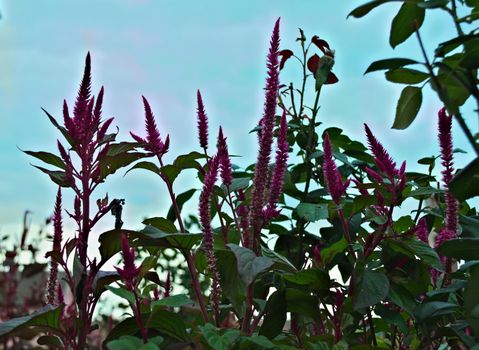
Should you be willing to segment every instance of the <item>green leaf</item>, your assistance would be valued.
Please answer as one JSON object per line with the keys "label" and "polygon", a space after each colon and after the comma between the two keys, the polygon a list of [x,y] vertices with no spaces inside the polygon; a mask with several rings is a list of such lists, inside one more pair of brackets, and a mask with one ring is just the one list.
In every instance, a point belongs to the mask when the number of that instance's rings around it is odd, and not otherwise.
{"label": "green leaf", "polygon": [[228,329],[224,331],[224,334],[221,334],[221,331],[209,323],[208,323],[203,326],[199,326],[201,333],[211,347],[216,350],[227,350],[231,349],[234,342],[239,338],[240,334],[240,330],[236,329]]}
{"label": "green leaf", "polygon": [[[237,178],[233,178],[232,183],[229,187],[228,186],[230,192],[238,191],[240,189],[244,189],[248,187],[251,180],[249,177],[241,177]],[[222,185],[222,189],[223,187],[226,194],[227,193],[226,189],[224,185]]]}
{"label": "green leaf", "polygon": [[445,256],[459,260],[479,260],[479,238],[457,238],[455,239],[449,240],[440,245],[437,250],[440,255]]}
{"label": "green leaf", "polygon": [[412,252],[422,260],[430,266],[440,271],[443,271],[443,266],[439,259],[439,257],[435,250],[433,249],[427,244],[423,242],[416,239],[412,239],[405,242]]}
{"label": "green leaf", "polygon": [[66,168],[65,164],[61,158],[51,153],[41,151],[37,152],[33,151],[28,151],[20,150],[25,153],[46,163],[47,164],[55,166],[61,169],[65,170]]}
{"label": "green leaf", "polygon": [[286,302],[288,311],[300,314],[315,320],[319,320],[319,309],[318,298],[302,291],[296,289],[290,288],[286,288]]}
{"label": "green leaf", "polygon": [[453,313],[458,309],[458,305],[448,302],[434,301],[432,302],[427,302],[422,304],[418,306],[414,312],[416,318],[419,322],[423,322],[430,321],[431,318],[437,317]]}
{"label": "green leaf", "polygon": [[182,318],[177,314],[169,311],[155,308],[148,319],[146,326],[149,328],[155,329],[161,333],[180,340],[189,340],[190,337],[186,331],[187,327]]}
{"label": "green leaf", "polygon": [[42,110],[47,116],[52,124],[61,132],[64,137],[72,147],[74,147],[74,143],[68,132],[64,127],[59,125],[59,124],[54,117],[50,114],[43,108],[41,108]]}
{"label": "green leaf", "polygon": [[353,308],[356,310],[374,305],[385,299],[388,295],[389,289],[389,281],[385,274],[380,272],[369,270],[365,270],[363,275],[359,279],[358,283],[354,286],[353,303]]}
{"label": "green leaf", "polygon": [[116,271],[99,271],[96,275],[93,284],[93,288],[95,296],[99,297],[106,289],[106,285],[107,286],[112,283],[121,279],[120,274]]}
{"label": "green leaf", "polygon": [[136,161],[147,156],[146,154],[139,152],[126,152],[122,153],[116,154],[112,156],[108,155],[108,154],[104,156],[99,160],[100,164],[100,180],[104,179],[108,176],[114,173],[118,170],[124,167],[129,165],[135,161]]}
{"label": "green leaf", "polygon": [[[181,211],[185,203],[190,199],[196,191],[196,189],[190,189],[176,196],[176,200],[179,211],[181,215]],[[169,210],[167,215],[167,219],[173,222],[177,219],[175,211],[173,205],[172,205]]]}
{"label": "green leaf", "polygon": [[154,227],[166,233],[176,233],[179,231],[178,230],[171,220],[169,220],[162,217],[153,217],[155,218],[151,218],[145,219],[142,223],[145,225],[149,225]]}
{"label": "green leaf", "polygon": [[140,146],[137,142],[120,142],[118,143],[110,143],[108,147],[107,155],[112,156],[113,156],[133,150]]}
{"label": "green leaf", "polygon": [[186,294],[177,294],[179,295],[175,295],[160,299],[152,302],[152,308],[165,306],[174,307],[179,307],[187,304],[191,304],[192,302]]}
{"label": "green leaf", "polygon": [[425,9],[418,6],[418,3],[422,2],[422,0],[409,0],[411,1],[404,2],[397,14],[392,21],[389,42],[392,48],[394,48],[398,45],[403,42],[411,36],[416,30],[420,28],[423,22],[425,14]]}
{"label": "green leaf", "polygon": [[406,58],[392,58],[388,59],[385,59],[376,61],[370,64],[370,65],[367,69],[364,74],[366,74],[374,71],[385,70],[394,70],[398,68],[408,65],[409,65],[420,63],[414,60]]}
{"label": "green leaf", "polygon": [[467,285],[464,291],[464,309],[467,320],[477,336],[479,333],[479,301],[478,297],[479,293],[479,268],[475,267],[472,272],[467,282]]}
{"label": "green leaf", "polygon": [[139,232],[136,232],[136,236],[139,238],[138,243],[139,246],[158,246],[162,247],[189,250],[203,238],[203,234],[199,233],[198,234],[190,233],[178,233],[170,234],[162,231],[152,226],[149,225]]}
{"label": "green leaf", "polygon": [[399,68],[390,70],[385,73],[386,79],[391,82],[405,84],[416,84],[420,83],[429,78],[429,74],[414,69],[406,68]]}
{"label": "green leaf", "polygon": [[446,6],[449,2],[451,0],[430,0],[426,1],[418,3],[418,6],[424,8],[429,9],[442,8]]}
{"label": "green leaf", "polygon": [[136,350],[141,347],[143,344],[143,340],[137,337],[126,335],[127,336],[122,336],[118,339],[108,342],[107,347],[110,350]]}
{"label": "green leaf", "polygon": [[120,287],[105,286],[107,287],[105,288],[114,294],[128,301],[130,305],[135,305],[135,297],[134,293],[124,288]]}
{"label": "green leaf", "polygon": [[329,289],[330,284],[330,280],[329,275],[326,271],[315,268],[310,269],[302,270],[294,274],[287,274],[283,275],[283,279],[290,282],[300,285],[308,285],[312,286],[315,290],[324,289]]}
{"label": "green leaf", "polygon": [[449,186],[450,189],[456,199],[461,202],[470,198],[475,197],[479,195],[479,158],[476,158],[464,168],[457,173],[454,177]]}
{"label": "green leaf", "polygon": [[232,251],[228,250],[215,250],[215,254],[217,259],[217,267],[219,275],[220,284],[224,295],[229,300],[240,317],[244,315],[245,286],[238,272],[236,258]]}
{"label": "green leaf", "polygon": [[274,262],[274,268],[280,270],[291,272],[295,273],[297,270],[295,266],[285,257],[277,252],[266,247],[262,247],[262,255],[265,257],[272,259]]}
{"label": "green leaf", "polygon": [[72,183],[68,179],[65,171],[56,171],[47,169],[39,166],[33,165],[33,166],[49,176],[52,181],[56,184],[62,187],[71,187]]}
{"label": "green leaf", "polygon": [[284,290],[276,290],[269,298],[267,302],[265,310],[266,315],[262,324],[259,331],[259,334],[267,337],[271,340],[281,333],[286,322],[287,314],[286,295]]}
{"label": "green leaf", "polygon": [[128,317],[119,323],[112,329],[103,343],[103,348],[105,349],[107,344],[108,344],[113,340],[117,339],[123,336],[131,335],[132,336],[136,334],[139,330],[135,317]]}
{"label": "green leaf", "polygon": [[389,2],[396,1],[398,0],[373,0],[357,7],[347,15],[349,16],[347,17],[352,16],[356,18],[360,18],[364,16],[370,12],[370,11],[379,6],[383,4]]}
{"label": "green leaf", "polygon": [[125,175],[129,173],[131,171],[135,169],[143,169],[148,170],[158,175],[161,174],[161,171],[159,167],[155,164],[151,162],[146,161],[142,161],[137,163],[129,169],[126,171]]}
{"label": "green leaf", "polygon": [[122,229],[120,230],[110,230],[105,232],[100,235],[98,239],[100,244],[99,250],[101,255],[101,263],[104,263],[110,259],[110,258],[121,250],[121,237],[122,233],[127,234],[129,237],[136,234],[136,231]]}
{"label": "green leaf", "polygon": [[260,335],[253,335],[246,337],[242,337],[241,349],[251,349],[251,344],[259,345],[261,349],[271,349],[275,348],[275,344],[270,341],[267,337]]}
{"label": "green leaf", "polygon": [[11,319],[7,321],[0,323],[0,339],[14,332],[19,331],[28,327],[34,327],[40,331],[44,331],[59,332],[60,318],[63,311],[63,305],[56,307],[48,305],[43,307],[30,315]]}
{"label": "green leaf", "polygon": [[310,222],[314,222],[319,220],[328,218],[328,208],[327,204],[300,203],[296,208],[297,214],[302,218]]}
{"label": "green leaf", "polygon": [[337,241],[330,246],[325,248],[320,251],[321,258],[325,265],[327,265],[333,260],[336,255],[343,252],[347,249],[348,245],[348,244],[344,237],[341,237],[341,239]]}
{"label": "green leaf", "polygon": [[255,253],[251,250],[234,244],[227,244],[227,246],[234,254],[236,256],[238,273],[243,281],[247,287],[254,281],[259,274],[266,271],[273,266],[274,262],[272,259],[260,256],[261,257],[257,257]]}
{"label": "green leaf", "polygon": [[60,349],[64,348],[64,345],[61,340],[56,336],[50,335],[46,335],[38,338],[37,342],[39,345],[43,345],[48,346],[49,349]]}
{"label": "green leaf", "polygon": [[421,88],[411,86],[407,86],[402,90],[400,98],[399,98],[396,110],[395,120],[392,127],[394,129],[405,129],[413,122],[416,117],[422,103],[422,93]]}

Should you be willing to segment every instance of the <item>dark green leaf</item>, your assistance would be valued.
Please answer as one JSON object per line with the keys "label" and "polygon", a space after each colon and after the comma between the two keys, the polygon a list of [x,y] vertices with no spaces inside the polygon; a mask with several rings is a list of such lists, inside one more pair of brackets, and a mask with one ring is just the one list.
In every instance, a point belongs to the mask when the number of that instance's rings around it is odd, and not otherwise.
{"label": "dark green leaf", "polygon": [[319,220],[328,218],[328,208],[327,204],[300,203],[296,208],[296,211],[300,217],[310,222],[314,222]]}
{"label": "dark green leaf", "polygon": [[392,127],[394,129],[405,129],[413,122],[416,117],[422,103],[422,92],[420,88],[411,86],[407,86],[402,90],[400,98],[399,98],[396,110],[395,120]]}
{"label": "dark green leaf", "polygon": [[169,248],[173,248],[189,250],[203,238],[203,234],[199,233],[198,234],[190,233],[178,233],[170,234],[162,231],[152,226],[146,226],[142,231],[135,233],[139,239],[138,244],[140,246],[157,246]]}
{"label": "dark green leaf", "polygon": [[131,171],[135,169],[143,169],[148,170],[158,175],[162,172],[161,171],[159,167],[155,164],[151,162],[145,161],[144,161],[136,163],[133,167],[126,171],[125,175]]}
{"label": "dark green leaf", "polygon": [[65,170],[66,168],[65,164],[61,158],[51,153],[41,151],[37,152],[31,151],[21,151],[25,153],[46,163],[57,167],[61,169]]}
{"label": "dark green leaf", "polygon": [[236,329],[228,329],[222,334],[222,332],[211,324],[209,322],[203,326],[200,326],[201,333],[213,350],[228,350],[232,348],[233,344],[238,338],[240,335],[240,330]]}
{"label": "dark green leaf", "polygon": [[464,168],[457,173],[454,177],[449,186],[450,190],[454,194],[455,198],[461,202],[465,200],[479,195],[479,158],[476,158]]}
{"label": "dark green leaf", "polygon": [[468,321],[470,325],[473,329],[476,335],[479,334],[479,277],[479,268],[475,267],[472,271],[471,275],[467,282],[467,285],[464,291],[464,310]]}
{"label": "dark green leaf", "polygon": [[106,290],[106,286],[107,286],[112,283],[121,279],[121,278],[117,271],[99,271],[96,275],[93,284],[93,288],[95,296],[99,297],[102,293],[102,292]]}
{"label": "dark green leaf", "polygon": [[181,317],[177,314],[169,311],[156,308],[148,319],[146,326],[149,328],[153,328],[161,333],[180,340],[189,340],[190,338],[186,331],[187,327]]}
{"label": "dark green leaf", "polygon": [[41,108],[43,111],[47,116],[52,124],[61,132],[64,137],[72,147],[74,147],[74,143],[68,132],[64,127],[59,125],[59,124],[54,117],[50,114],[43,108]]}
{"label": "dark green leaf", "polygon": [[309,317],[315,320],[319,320],[319,306],[317,297],[311,295],[300,290],[291,288],[286,288],[286,303],[288,311],[300,314],[304,316]]}
{"label": "dark green leaf", "polygon": [[235,254],[237,262],[237,266],[238,272],[245,285],[248,286],[254,281],[259,274],[266,271],[273,266],[274,262],[272,259],[260,256],[261,257],[257,257],[255,253],[251,250],[234,244],[227,244],[227,247]]}
{"label": "dark green leaf", "polygon": [[[191,189],[179,194],[176,198],[176,200],[179,212],[181,213],[181,211],[184,205],[193,195],[196,191],[196,189]],[[173,206],[171,206],[169,210],[167,215],[167,219],[173,222],[177,219],[175,211]]]}
{"label": "dark green leaf", "polygon": [[24,265],[24,268],[21,274],[22,278],[28,278],[33,276],[39,273],[44,272],[47,265],[45,262],[45,264],[39,263],[32,263],[30,264]]}
{"label": "dark green leaf", "polygon": [[429,78],[429,74],[414,69],[406,68],[399,68],[387,71],[385,74],[387,80],[395,83],[408,84],[416,84],[420,83]]}
{"label": "dark green leaf", "polygon": [[259,334],[267,337],[270,339],[272,339],[282,332],[284,325],[286,321],[287,313],[286,296],[284,291],[277,290],[270,296],[267,302],[266,307],[266,315],[262,324],[259,331]]}
{"label": "dark green leaf", "polygon": [[165,306],[174,307],[179,307],[187,304],[191,304],[192,302],[189,297],[185,294],[177,294],[179,295],[175,295],[160,299],[161,300],[153,301],[152,304],[152,308]]}
{"label": "dark green leaf", "polygon": [[414,313],[416,318],[419,322],[423,322],[432,321],[429,319],[436,317],[445,315],[450,314],[456,311],[458,307],[456,304],[449,303],[449,302],[434,301],[432,302],[427,302],[422,304],[417,307]]}
{"label": "dark green leaf", "polygon": [[411,36],[416,30],[420,28],[423,22],[425,13],[425,9],[418,6],[421,0],[409,0],[411,1],[404,2],[397,14],[392,21],[390,34],[389,41],[390,45],[394,48],[398,45],[403,42]]}
{"label": "dark green leaf", "polygon": [[370,64],[370,65],[367,69],[364,74],[366,74],[374,71],[385,70],[393,70],[408,65],[420,63],[416,61],[411,59],[405,58],[391,58],[389,59],[385,59],[376,61]]}
{"label": "dark green leaf", "polygon": [[62,187],[71,187],[72,184],[68,179],[65,172],[63,171],[57,171],[49,170],[39,166],[33,165],[35,167],[40,170],[44,173],[47,174],[54,183]]}
{"label": "dark green leaf", "polygon": [[106,155],[100,159],[100,180],[102,180],[108,176],[114,173],[118,170],[124,167],[129,165],[135,161],[147,156],[146,154],[139,152],[126,152],[122,153],[116,154],[114,156]]}
{"label": "dark green leaf", "polygon": [[59,332],[60,319],[63,309],[63,305],[56,307],[48,305],[40,309],[30,315],[11,319],[7,321],[0,323],[0,339],[8,335],[13,332],[29,327],[33,327],[54,332]]}
{"label": "dark green leaf", "polygon": [[441,255],[460,260],[479,260],[479,238],[458,238],[456,239],[448,240],[438,247],[438,253]]}
{"label": "dark green leaf", "polygon": [[356,310],[374,305],[385,299],[388,295],[389,291],[389,281],[385,274],[377,271],[365,270],[363,274],[354,288],[353,301],[353,308]]}
{"label": "dark green leaf", "polygon": [[153,217],[155,218],[151,218],[145,219],[142,223],[145,225],[150,225],[164,232],[169,233],[176,233],[179,231],[178,230],[174,224],[170,220],[160,217]]}
{"label": "dark green leaf", "polygon": [[357,7],[347,15],[349,16],[347,17],[352,16],[356,18],[360,18],[364,16],[370,12],[373,9],[383,4],[389,2],[396,1],[398,0],[373,0]]}
{"label": "dark green leaf", "polygon": [[429,9],[442,8],[446,6],[449,2],[451,0],[427,0],[429,1],[420,2],[419,1],[418,6],[421,7]]}
{"label": "dark green leaf", "polygon": [[221,287],[224,294],[232,304],[234,308],[241,317],[244,313],[244,306],[245,292],[244,294],[245,286],[238,272],[236,258],[232,251],[228,250],[215,250],[217,261],[217,267],[219,274]]}
{"label": "dark green leaf", "polygon": [[341,238],[341,239],[334,243],[330,246],[325,248],[320,251],[321,258],[325,265],[327,265],[333,260],[336,255],[343,252],[347,249],[348,245],[348,244],[344,237]]}

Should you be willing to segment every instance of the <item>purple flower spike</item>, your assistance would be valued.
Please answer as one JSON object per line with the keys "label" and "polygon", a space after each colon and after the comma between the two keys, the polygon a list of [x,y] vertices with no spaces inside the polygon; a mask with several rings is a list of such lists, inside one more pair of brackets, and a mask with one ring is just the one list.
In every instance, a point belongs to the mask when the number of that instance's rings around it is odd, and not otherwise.
{"label": "purple flower spike", "polygon": [[449,186],[452,179],[454,171],[453,162],[453,150],[452,135],[451,131],[452,127],[452,116],[447,115],[445,108],[442,108],[438,114],[438,129],[439,133],[438,135],[441,153],[441,157],[443,169],[442,173],[443,177],[443,181],[446,191],[445,197],[446,203],[446,228],[455,233],[457,232],[458,220],[458,203],[452,194],[449,190]]}
{"label": "purple flower spike", "polygon": [[375,158],[375,162],[379,169],[384,173],[390,177],[394,177],[399,174],[396,168],[396,164],[393,160],[389,154],[382,145],[372,133],[367,124],[364,124],[365,129],[369,146],[369,147]]}
{"label": "purple flower spike", "polygon": [[279,64],[278,62],[279,56],[278,52],[279,48],[279,28],[280,20],[278,19],[275,24],[270,43],[270,47],[267,59],[268,75],[267,73],[264,111],[263,116],[260,122],[261,129],[261,133],[259,137],[259,151],[255,169],[252,192],[250,219],[252,230],[251,234],[252,236],[249,242],[253,249],[257,252],[257,244],[263,224],[263,210],[265,195],[266,185],[268,181],[269,169],[269,163],[273,140],[273,132],[279,84]]}
{"label": "purple flower spike", "polygon": [[76,101],[74,108],[74,117],[76,122],[78,122],[85,117],[84,115],[88,108],[90,102],[91,86],[91,62],[90,53],[88,52],[85,62],[84,74],[81,82]]}
{"label": "purple flower spike", "polygon": [[429,232],[427,226],[427,224],[425,218],[421,218],[418,223],[416,227],[416,235],[418,239],[425,243],[429,245],[429,239],[428,241]]}
{"label": "purple flower spike", "polygon": [[208,163],[208,170],[205,176],[203,187],[199,200],[199,210],[200,222],[203,229],[203,246],[205,251],[208,269],[212,278],[212,285],[211,298],[216,319],[218,322],[219,316],[219,309],[221,293],[221,288],[219,282],[219,277],[216,264],[216,259],[213,248],[213,231],[211,225],[210,206],[210,202],[217,176],[219,165],[219,160],[217,156],[213,156]]}
{"label": "purple flower spike", "polygon": [[327,187],[334,202],[338,205],[343,194],[345,194],[347,188],[350,182],[343,183],[341,176],[332,157],[332,149],[328,133],[326,132],[323,145],[324,155],[323,169]]}
{"label": "purple flower spike", "polygon": [[197,90],[197,114],[198,126],[199,140],[201,148],[205,149],[205,151],[208,147],[208,119],[205,110],[201,94],[199,90]]}
{"label": "purple flower spike", "polygon": [[134,248],[130,248],[129,245],[128,240],[125,234],[122,234],[122,253],[124,265],[124,269],[118,268],[120,267],[115,267],[122,279],[125,283],[127,288],[132,291],[136,288],[136,280],[140,272],[140,267],[136,267],[134,262],[135,258],[135,253]]}
{"label": "purple flower spike", "polygon": [[171,292],[171,276],[169,271],[168,271],[165,284],[165,288],[164,295],[163,293],[164,298],[169,297]]}
{"label": "purple flower spike", "polygon": [[275,164],[272,177],[271,182],[268,205],[267,204],[267,209],[271,210],[275,209],[283,189],[284,179],[285,171],[286,173],[288,154],[289,146],[287,138],[287,131],[286,110],[284,110],[280,121],[280,127],[277,142],[277,146]]}
{"label": "purple flower spike", "polygon": [[[63,235],[62,222],[62,218],[61,214],[62,210],[62,201],[61,188],[59,188],[57,194],[55,203],[55,207],[53,217],[54,232],[53,239],[53,247],[52,252],[59,254],[61,253],[62,233]],[[48,289],[47,300],[49,304],[54,305],[55,301],[55,293],[57,289],[58,266],[58,262],[53,259],[52,258],[51,263],[50,274],[48,284]]]}
{"label": "purple flower spike", "polygon": [[231,185],[232,181],[232,168],[230,159],[227,146],[226,139],[223,135],[221,126],[219,130],[218,143],[218,152],[220,172],[223,183],[227,187]]}

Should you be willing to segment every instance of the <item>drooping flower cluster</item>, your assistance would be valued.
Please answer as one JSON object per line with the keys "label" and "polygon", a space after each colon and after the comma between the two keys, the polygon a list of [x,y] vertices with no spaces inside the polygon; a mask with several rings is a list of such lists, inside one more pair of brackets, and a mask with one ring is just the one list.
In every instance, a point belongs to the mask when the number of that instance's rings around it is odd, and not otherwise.
{"label": "drooping flower cluster", "polygon": [[332,154],[332,147],[330,141],[329,134],[326,132],[325,134],[323,147],[324,157],[323,166],[323,170],[327,188],[335,204],[339,205],[341,197],[345,194],[348,187],[350,181],[343,182],[341,175],[333,159]]}
{"label": "drooping flower cluster", "polygon": [[123,262],[124,268],[115,267],[124,282],[126,286],[130,291],[134,291],[136,287],[138,281],[138,277],[141,269],[140,267],[136,267],[135,262],[135,252],[134,248],[130,248],[126,235],[122,234],[121,242],[122,250]]}
{"label": "drooping flower cluster", "polygon": [[144,106],[145,114],[145,119],[146,139],[144,139],[131,132],[130,133],[133,138],[139,143],[143,145],[145,150],[151,152],[157,156],[161,158],[164,154],[168,152],[170,140],[168,134],[164,142],[162,140],[156,124],[154,115],[148,102],[146,98],[142,96]]}
{"label": "drooping flower cluster", "polygon": [[217,323],[219,319],[219,308],[221,293],[221,288],[219,282],[219,277],[216,264],[216,259],[213,248],[213,230],[211,226],[210,204],[211,198],[216,180],[219,166],[219,160],[218,156],[213,156],[208,163],[208,169],[204,179],[203,188],[199,200],[199,212],[200,222],[203,229],[203,244],[206,256],[208,269],[212,277],[212,285],[211,298]]}
{"label": "drooping flower cluster", "polygon": [[[61,247],[63,231],[62,224],[62,199],[61,190],[59,187],[57,194],[55,203],[55,207],[53,217],[53,225],[54,229],[53,240],[53,245],[52,252],[55,254],[61,254]],[[55,293],[61,290],[60,284],[57,285],[58,279],[58,262],[52,257],[50,265],[50,274],[48,283],[48,287],[47,302],[52,305],[56,304],[55,303]],[[57,302],[61,299],[60,294],[58,294]]]}

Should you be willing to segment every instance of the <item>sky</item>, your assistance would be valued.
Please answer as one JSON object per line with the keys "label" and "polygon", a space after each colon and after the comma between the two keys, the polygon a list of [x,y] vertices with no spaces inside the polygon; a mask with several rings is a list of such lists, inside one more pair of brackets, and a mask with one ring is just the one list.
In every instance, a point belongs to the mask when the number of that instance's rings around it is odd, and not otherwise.
{"label": "sky", "polygon": [[[60,136],[41,110],[41,106],[55,116],[60,116],[63,98],[72,106],[81,77],[85,55],[89,51],[92,57],[93,92],[105,86],[104,117],[114,116],[121,140],[130,140],[129,131],[144,135],[141,95],[147,97],[155,114],[162,135],[171,134],[170,152],[164,160],[171,161],[175,156],[199,148],[196,136],[196,90],[201,89],[210,123],[210,133],[214,135],[222,124],[232,154],[243,155],[234,161],[244,166],[255,161],[257,148],[255,135],[247,133],[257,124],[262,112],[266,54],[274,20],[281,16],[281,48],[299,49],[295,42],[300,26],[310,38],[313,34],[327,40],[336,53],[335,72],[341,82],[323,89],[319,119],[325,127],[338,126],[350,136],[365,143],[362,123],[367,122],[397,161],[408,160],[408,170],[422,170],[414,161],[437,153],[436,115],[441,103],[427,87],[419,117],[407,131],[391,130],[396,105],[402,86],[386,82],[382,73],[362,74],[373,60],[391,57],[411,57],[420,59],[418,43],[413,39],[393,50],[388,46],[389,25],[399,5],[394,3],[382,6],[361,19],[347,18],[347,13],[366,0],[268,0],[244,1],[103,0],[63,1],[0,0],[0,193],[0,233],[19,234],[23,210],[31,210],[33,223],[39,223],[52,213],[56,186],[30,164],[39,164],[18,149],[55,151],[56,139]],[[146,172],[132,172],[125,176],[121,170],[96,192],[97,197],[125,198],[124,220],[126,228],[139,228],[143,218],[164,214],[169,207],[164,187],[159,179]],[[452,37],[450,20],[438,10],[427,15],[422,32],[429,53],[440,42]],[[472,152],[459,130],[454,127],[455,145],[469,152],[458,156],[456,162],[463,165],[472,159]],[[286,84],[297,76],[294,65],[289,61],[280,81]],[[175,184],[177,193],[184,191],[192,178],[185,177]],[[99,229],[113,227],[113,218],[107,217]],[[473,106],[466,103],[464,115],[472,119]],[[65,192],[65,207],[70,208],[71,196]]]}

